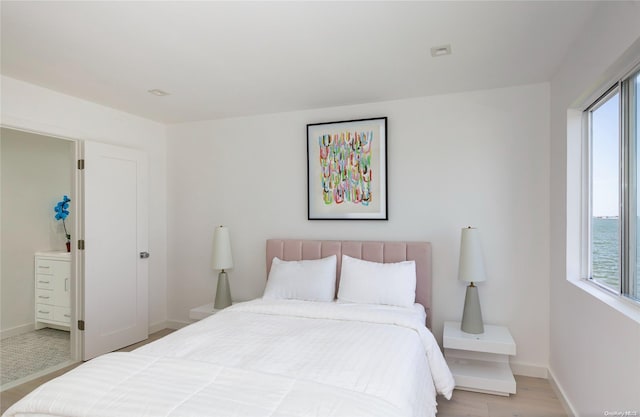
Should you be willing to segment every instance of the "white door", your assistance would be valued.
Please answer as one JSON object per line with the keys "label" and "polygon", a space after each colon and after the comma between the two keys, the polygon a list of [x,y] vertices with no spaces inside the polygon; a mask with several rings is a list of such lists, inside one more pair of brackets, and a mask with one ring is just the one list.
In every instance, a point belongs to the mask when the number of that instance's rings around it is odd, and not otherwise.
{"label": "white door", "polygon": [[148,251],[147,157],[143,151],[92,142],[84,142],[83,190],[84,194],[84,233],[85,249],[79,253],[84,256],[84,306],[83,359],[87,360],[148,338],[148,260],[141,255]]}

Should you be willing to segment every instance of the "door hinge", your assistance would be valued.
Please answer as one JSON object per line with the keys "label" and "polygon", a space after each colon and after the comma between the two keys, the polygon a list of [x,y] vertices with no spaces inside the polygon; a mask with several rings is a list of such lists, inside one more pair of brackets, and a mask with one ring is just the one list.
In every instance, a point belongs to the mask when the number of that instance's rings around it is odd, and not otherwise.
{"label": "door hinge", "polygon": [[78,320],[77,324],[78,328],[78,330],[84,331],[85,329],[85,324],[84,320]]}
{"label": "door hinge", "polygon": [[77,161],[78,169],[80,170],[84,170],[85,166],[85,161],[84,159],[80,159]]}
{"label": "door hinge", "polygon": [[84,239],[80,239],[82,240],[78,240],[78,249],[80,250],[84,250],[85,248],[85,243]]}

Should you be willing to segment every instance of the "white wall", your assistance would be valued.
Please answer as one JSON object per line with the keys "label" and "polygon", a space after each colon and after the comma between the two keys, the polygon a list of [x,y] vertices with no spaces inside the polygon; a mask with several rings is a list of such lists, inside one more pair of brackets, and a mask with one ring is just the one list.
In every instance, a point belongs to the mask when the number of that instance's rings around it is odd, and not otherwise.
{"label": "white wall", "polygon": [[[579,277],[578,255],[580,206],[580,130],[570,125],[571,134],[567,135],[567,111],[577,102],[584,102],[586,96],[597,94],[598,88],[619,69],[609,67],[634,43],[640,42],[640,2],[612,2],[599,4],[592,21],[588,23],[551,82],[551,153],[550,258],[551,262],[550,309],[550,371],[575,414],[581,416],[600,416],[613,411],[640,412],[640,322],[612,306],[616,304],[613,298],[591,291],[588,283],[575,282]],[[640,53],[636,53],[632,60],[640,61]]]}
{"label": "white wall", "polygon": [[166,185],[166,162],[167,158],[166,133],[164,125],[37,86],[7,77],[2,75],[2,110],[0,121],[3,125],[17,127],[55,136],[109,143],[144,150],[149,154],[149,251],[151,255],[149,262],[149,318],[152,329],[164,327],[166,320],[166,284],[166,254],[167,250],[166,221],[167,192]]}
{"label": "white wall", "polygon": [[34,252],[49,250],[66,250],[64,232],[62,222],[54,219],[54,207],[64,194],[69,195],[72,188],[71,171],[73,156],[73,142],[2,128],[0,142],[2,158],[1,183],[2,202],[1,231],[2,247],[1,256],[1,318],[0,329],[3,334],[22,329],[27,330],[32,328],[34,321]]}
{"label": "white wall", "polygon": [[[444,320],[460,320],[466,285],[456,280],[461,227],[472,225],[480,228],[486,259],[488,281],[479,285],[485,323],[508,324],[518,344],[517,370],[526,373],[546,372],[548,360],[548,290],[549,100],[548,83],[527,86],[335,108],[173,125],[168,128],[169,171],[169,318],[187,322],[189,309],[213,300],[217,273],[209,268],[214,225],[223,224],[230,227],[235,267],[229,272],[233,299],[244,300],[261,296],[265,281],[265,239],[272,237],[336,239],[425,240],[433,242],[434,308],[434,332],[440,339]],[[388,163],[389,221],[307,221],[306,184],[306,123],[388,116]]]}

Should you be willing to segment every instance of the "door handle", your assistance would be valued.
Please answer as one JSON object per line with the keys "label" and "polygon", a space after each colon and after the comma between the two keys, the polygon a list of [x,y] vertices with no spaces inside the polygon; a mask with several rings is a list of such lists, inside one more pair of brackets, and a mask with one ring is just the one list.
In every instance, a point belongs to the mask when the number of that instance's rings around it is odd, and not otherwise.
{"label": "door handle", "polygon": [[140,258],[143,259],[149,258],[150,254],[147,252],[140,252]]}

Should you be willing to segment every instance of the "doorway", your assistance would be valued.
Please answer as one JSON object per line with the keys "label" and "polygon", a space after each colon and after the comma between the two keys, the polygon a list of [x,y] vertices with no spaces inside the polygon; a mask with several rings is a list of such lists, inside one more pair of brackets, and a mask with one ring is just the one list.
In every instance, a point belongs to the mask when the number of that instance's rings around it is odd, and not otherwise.
{"label": "doorway", "polygon": [[[76,361],[73,293],[74,295],[74,258],[67,248],[67,242],[72,240],[75,233],[76,218],[74,197],[75,179],[74,168],[76,141],[68,140],[2,127],[0,131],[1,226],[0,275],[0,348],[1,390],[6,389]],[[54,208],[62,201],[57,213]]]}
{"label": "doorway", "polygon": [[[69,360],[17,380],[21,383],[79,360],[86,360],[148,338],[148,221],[147,204],[148,178],[147,157],[144,151],[95,142],[57,137],[0,126],[1,217],[2,221],[0,288],[1,305],[0,316],[0,345],[8,345],[7,338],[43,328],[55,330],[54,334],[69,337]],[[1,391],[19,384],[14,381],[2,384]],[[60,210],[69,212],[64,222],[58,215]],[[36,345],[52,345],[47,342],[40,342]],[[118,308],[113,308],[115,302],[121,304]]]}

